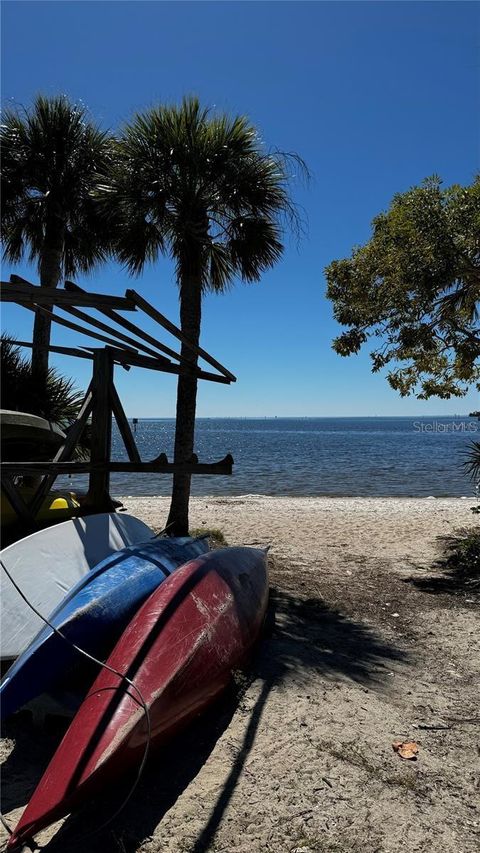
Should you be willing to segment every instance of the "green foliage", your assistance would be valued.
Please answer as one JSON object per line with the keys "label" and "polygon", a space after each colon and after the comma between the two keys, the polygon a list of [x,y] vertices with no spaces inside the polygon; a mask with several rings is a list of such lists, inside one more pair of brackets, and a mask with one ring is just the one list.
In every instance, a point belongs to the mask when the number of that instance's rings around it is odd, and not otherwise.
{"label": "green foliage", "polygon": [[480,530],[478,529],[463,530],[461,534],[450,538],[446,542],[446,549],[445,557],[441,564],[444,571],[447,572],[458,581],[462,581],[467,587],[478,587],[480,584]]}
{"label": "green foliage", "polygon": [[466,471],[475,483],[480,483],[480,442],[472,442],[466,452],[467,458],[464,464]]}
{"label": "green foliage", "polygon": [[117,143],[114,161],[107,180],[98,188],[97,197],[115,240],[116,254],[132,274],[139,274],[146,263],[154,261],[163,253],[174,258],[179,284],[192,256],[200,257],[200,278],[203,290],[223,291],[238,276],[248,282],[258,281],[263,273],[278,261],[283,251],[282,233],[285,220],[295,228],[300,228],[300,220],[289,195],[290,165],[305,173],[304,163],[296,156],[265,152],[258,134],[245,117],[218,116],[201,107],[196,98],[185,98],[180,106],[157,107],[137,116],[124,129]]}
{"label": "green foliage", "polygon": [[395,195],[388,211],[373,220],[373,235],[368,243],[354,249],[351,258],[333,261],[326,269],[328,298],[333,302],[335,318],[348,329],[333,341],[333,347],[341,356],[355,353],[372,338],[380,343],[371,353],[373,373],[390,366],[387,378],[391,386],[403,396],[414,393],[418,398],[463,396],[474,383],[480,389],[480,336],[479,313],[480,287],[480,176],[468,187],[456,185],[443,189],[439,178],[435,176],[404,193]]}
{"label": "green foliage", "polygon": [[441,558],[435,561],[433,568],[441,573],[433,576],[423,577],[416,576],[407,580],[422,590],[430,593],[439,594],[448,593],[458,595],[478,596],[480,592],[480,527],[474,528],[464,528],[451,535],[440,538],[443,553]]}
{"label": "green foliage", "polygon": [[53,368],[49,369],[45,388],[40,387],[38,379],[32,379],[31,362],[23,356],[18,346],[5,335],[2,335],[0,346],[1,383],[0,388],[0,408],[9,410],[24,412],[40,416],[59,425],[63,429],[68,428],[78,415],[84,395],[74,387],[73,381],[62,376]]}
{"label": "green foliage", "polygon": [[201,528],[195,528],[189,531],[189,535],[192,537],[197,537],[208,536],[211,549],[224,547],[228,545],[228,543],[222,531],[218,528],[209,528],[203,527]]}
{"label": "green foliage", "polygon": [[16,264],[26,255],[29,261],[41,261],[47,244],[53,241],[60,246],[64,276],[74,276],[78,271],[87,272],[108,256],[109,234],[98,215],[92,192],[99,173],[104,174],[111,160],[112,144],[111,138],[89,121],[84,107],[70,103],[64,96],[50,98],[38,96],[29,110],[8,110],[4,113],[0,133],[2,151],[1,208],[3,231],[4,258]]}
{"label": "green foliage", "polygon": [[[471,478],[475,485],[477,497],[480,497],[480,442],[472,442],[465,453],[466,457],[466,461],[464,463],[464,468],[466,472]],[[480,505],[471,508],[474,514],[480,514]]]}

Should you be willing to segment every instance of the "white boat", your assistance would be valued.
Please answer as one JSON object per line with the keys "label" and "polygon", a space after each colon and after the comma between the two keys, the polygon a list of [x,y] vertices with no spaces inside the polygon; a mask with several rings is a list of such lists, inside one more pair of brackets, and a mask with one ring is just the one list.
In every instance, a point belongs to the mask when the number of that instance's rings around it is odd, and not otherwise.
{"label": "white boat", "polygon": [[[0,552],[2,562],[24,595],[43,616],[48,617],[70,589],[91,569],[110,554],[128,546],[149,540],[154,534],[151,528],[135,517],[122,513],[104,513],[68,520],[32,534],[8,546]],[[0,656],[2,660],[12,660],[18,656],[43,626],[43,622],[24,601],[2,567],[0,578]]]}

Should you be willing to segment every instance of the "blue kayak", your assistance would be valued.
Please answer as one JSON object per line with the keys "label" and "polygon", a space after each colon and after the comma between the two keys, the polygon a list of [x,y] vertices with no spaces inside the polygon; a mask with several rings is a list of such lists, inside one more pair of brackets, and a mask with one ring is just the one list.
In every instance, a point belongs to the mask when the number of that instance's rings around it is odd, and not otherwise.
{"label": "blue kayak", "polygon": [[49,626],[45,625],[8,671],[0,686],[1,718],[6,718],[41,693],[68,689],[82,682],[79,671],[90,684],[98,673],[98,665],[86,666],[84,657],[69,643],[73,643],[101,660],[106,658],[132,617],[147,598],[172,571],[194,558],[208,551],[208,539],[181,538],[158,538],[128,547],[110,555],[84,576],[69,592],[49,617],[49,622],[71,641],[67,642]]}

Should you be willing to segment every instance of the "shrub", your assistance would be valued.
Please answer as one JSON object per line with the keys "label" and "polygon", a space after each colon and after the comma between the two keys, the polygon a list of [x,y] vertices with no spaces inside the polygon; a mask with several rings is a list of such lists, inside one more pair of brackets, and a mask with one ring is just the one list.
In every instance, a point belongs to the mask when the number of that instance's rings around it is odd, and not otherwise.
{"label": "shrub", "polygon": [[2,335],[0,344],[1,350],[1,375],[0,398],[1,408],[37,415],[57,424],[62,428],[68,427],[77,417],[83,398],[83,393],[75,388],[73,380],[64,377],[54,368],[49,369],[45,386],[41,387],[32,377],[30,360],[22,355],[20,348],[7,335]]}
{"label": "shrub", "polygon": [[460,531],[459,535],[446,539],[445,555],[442,563],[443,570],[460,581],[462,581],[468,586],[476,586],[480,585],[480,529],[468,529]]}

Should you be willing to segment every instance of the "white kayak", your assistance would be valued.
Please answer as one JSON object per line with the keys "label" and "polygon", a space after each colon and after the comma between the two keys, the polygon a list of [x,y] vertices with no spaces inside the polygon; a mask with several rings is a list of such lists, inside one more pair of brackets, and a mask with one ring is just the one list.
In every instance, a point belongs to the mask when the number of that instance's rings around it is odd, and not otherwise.
{"label": "white kayak", "polygon": [[[104,513],[72,519],[37,532],[10,545],[0,552],[1,560],[21,590],[38,611],[47,618],[67,593],[86,573],[109,555],[128,546],[149,540],[154,534],[150,527],[135,517],[122,513]],[[0,656],[2,660],[12,660],[18,656],[45,624],[26,604],[2,568],[0,572]]]}

